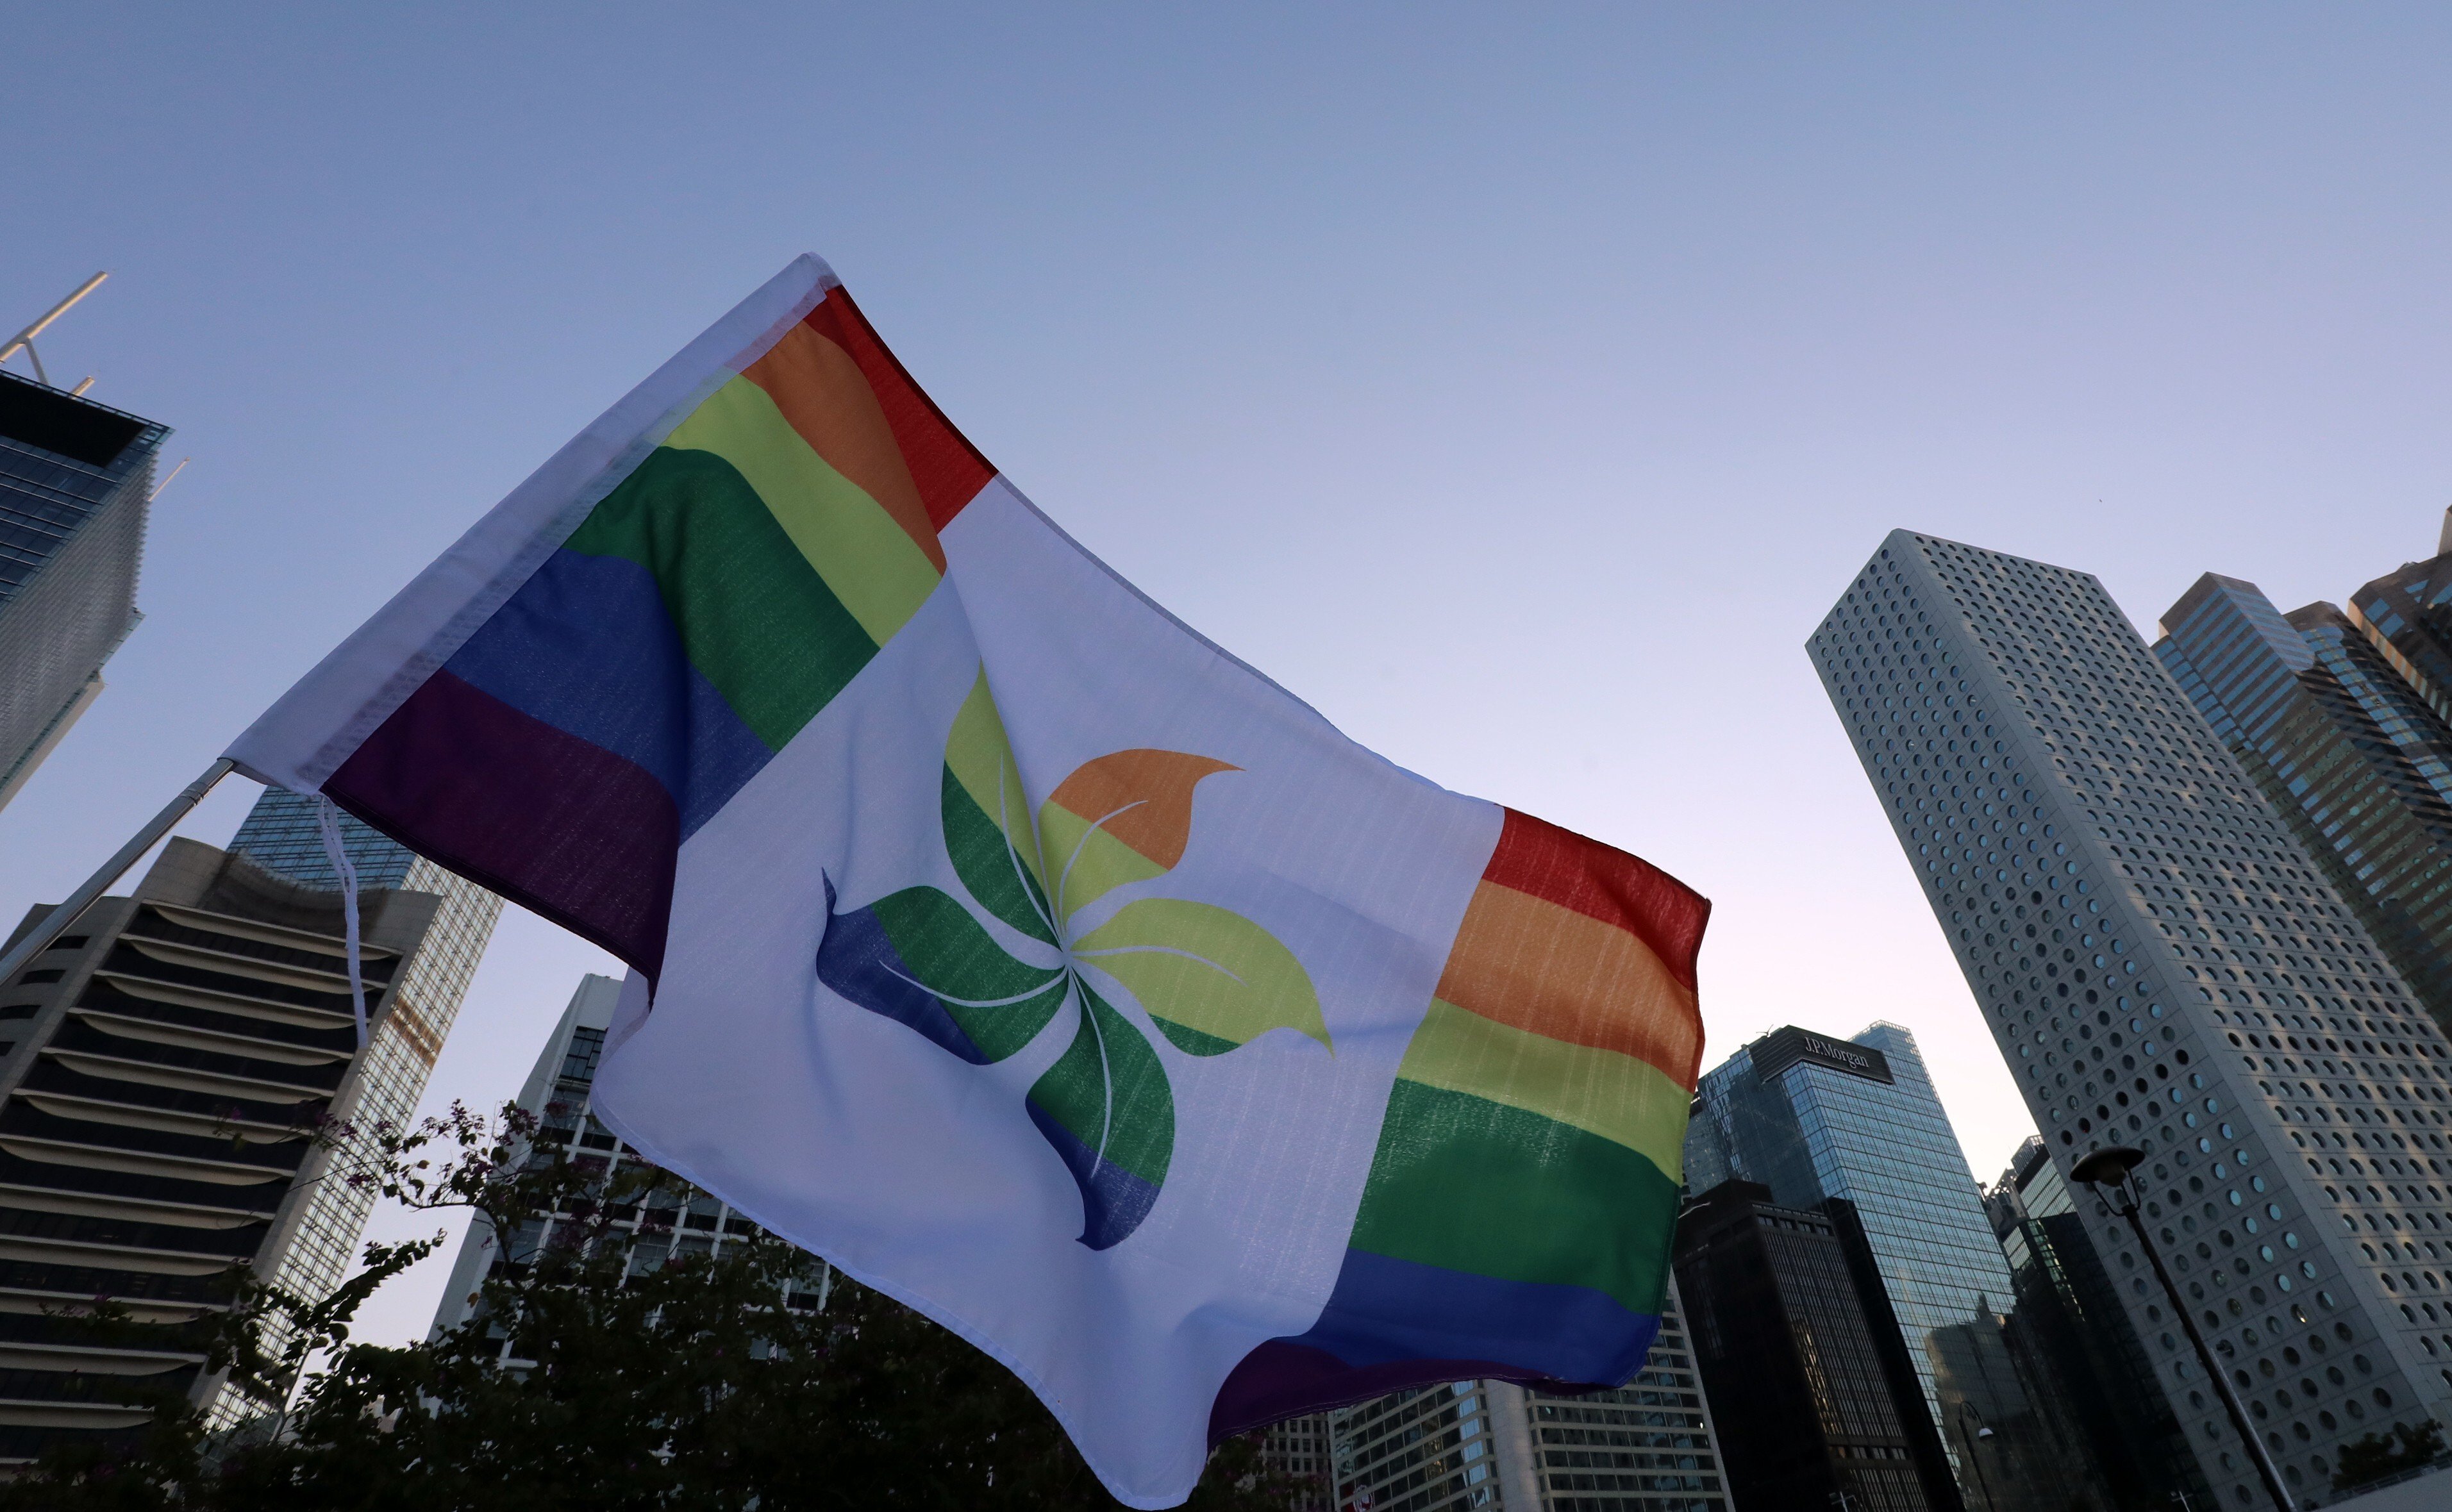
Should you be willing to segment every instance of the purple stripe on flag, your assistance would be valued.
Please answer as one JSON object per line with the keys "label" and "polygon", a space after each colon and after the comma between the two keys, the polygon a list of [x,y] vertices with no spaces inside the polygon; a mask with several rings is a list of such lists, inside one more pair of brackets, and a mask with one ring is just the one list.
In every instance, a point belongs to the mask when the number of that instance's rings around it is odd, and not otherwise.
{"label": "purple stripe on flag", "polygon": [[1605,1293],[1583,1287],[1486,1277],[1349,1248],[1331,1298],[1314,1326],[1302,1335],[1265,1343],[1236,1365],[1213,1404],[1212,1440],[1258,1424],[1412,1386],[1479,1376],[1539,1384],[1553,1389],[1591,1390],[1623,1382],[1639,1370],[1660,1325],[1657,1315],[1632,1313]]}
{"label": "purple stripe on flag", "polygon": [[595,942],[653,979],[660,972],[668,925],[679,829],[676,807],[664,786],[640,766],[518,710],[445,671],[436,671],[326,781],[323,790],[341,805],[411,849]]}
{"label": "purple stripe on flag", "polygon": [[1284,1338],[1259,1345],[1235,1367],[1214,1401],[1208,1439],[1213,1445],[1230,1437],[1297,1416],[1360,1402],[1397,1391],[1478,1378],[1531,1380],[1502,1365],[1480,1360],[1408,1360],[1369,1366],[1351,1366],[1332,1354]]}
{"label": "purple stripe on flag", "polygon": [[655,578],[644,566],[626,559],[557,550],[446,663],[446,670],[518,710],[636,763],[665,786],[681,815],[681,837],[686,839],[770,759],[770,752],[688,658]]}

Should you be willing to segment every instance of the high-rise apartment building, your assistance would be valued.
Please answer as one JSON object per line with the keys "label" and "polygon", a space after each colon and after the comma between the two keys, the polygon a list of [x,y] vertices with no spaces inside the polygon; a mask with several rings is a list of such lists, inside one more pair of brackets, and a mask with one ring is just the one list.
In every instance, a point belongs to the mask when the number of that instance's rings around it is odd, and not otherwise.
{"label": "high-rise apartment building", "polygon": [[[2091,576],[1901,530],[1888,537],[1811,637],[1807,649],[2063,1176],[2088,1149],[2120,1142],[2145,1149],[2146,1218],[2290,1486],[2321,1495],[2344,1445],[2379,1429],[2452,1413],[2452,1227],[2445,1215],[2452,1047],[2229,751]],[[2084,1201],[2076,1205],[2208,1482],[2229,1505],[2258,1504],[2256,1475],[2125,1227]]]}
{"label": "high-rise apartment building", "polygon": [[402,1119],[413,1105],[501,905],[487,893],[384,854],[388,843],[349,820],[353,845],[363,855],[361,974],[372,1031],[367,1048],[358,1045],[338,891],[270,841],[305,803],[272,792],[240,833],[262,852],[171,840],[132,895],[102,898],[0,992],[0,1332],[9,1361],[0,1379],[0,1461],[27,1459],[59,1438],[128,1432],[148,1414],[114,1403],[113,1377],[193,1396],[223,1424],[245,1416],[246,1404],[202,1373],[203,1358],[168,1338],[156,1348],[104,1345],[58,1314],[101,1295],[118,1300],[139,1321],[178,1325],[224,1303],[234,1265],[313,1297],[338,1283],[369,1210],[371,1191],[326,1176],[349,1152],[315,1140],[319,1129]]}
{"label": "high-rise apartment building", "polygon": [[1844,1496],[1857,1512],[1925,1512],[1957,1503],[1948,1494],[1949,1470],[1908,1432],[1923,1406],[1921,1384],[1897,1349],[1883,1347],[1882,1330],[1897,1327],[1885,1305],[1876,1318],[1857,1284],[1862,1266],[1829,1211],[1778,1207],[1768,1187],[1732,1178],[1696,1196],[1679,1216],[1676,1267],[1694,1358],[1716,1414],[1730,1490],[1738,1508],[1836,1505]]}
{"label": "high-rise apartment building", "polygon": [[156,458],[166,427],[67,392],[0,371],[0,806],[5,806],[101,691],[100,668],[140,619],[134,599]]}
{"label": "high-rise apartment building", "polygon": [[1694,1373],[1674,1284],[1664,1302],[1662,1328],[1642,1372],[1622,1388],[1567,1397],[1503,1382],[1479,1380],[1399,1392],[1328,1414],[1339,1512],[1730,1512],[1711,1419]]}
{"label": "high-rise apartment building", "polygon": [[2284,617],[2253,583],[2207,573],[2165,613],[2155,653],[2408,986],[2442,1026],[2452,1026],[2452,732],[2339,609],[2319,601]]}
{"label": "high-rise apartment building", "polygon": [[[1911,1033],[1900,1026],[1878,1022],[1851,1038],[1784,1028],[1746,1046],[1700,1079],[1685,1152],[1691,1188],[1704,1191],[1730,1179],[1761,1184],[1788,1208],[1815,1208],[1834,1201],[1849,1205],[1833,1221],[1862,1227],[1864,1250],[1876,1269],[1866,1289],[1887,1301],[1894,1325],[1881,1344],[1919,1384],[1920,1411],[1911,1409],[1906,1431],[1926,1463],[1948,1465],[1960,1496],[1973,1506],[2023,1507],[2017,1494],[1996,1486],[1987,1497],[1982,1479],[2081,1490],[2091,1479],[2080,1449],[2055,1443],[2053,1427],[2018,1379],[2002,1332],[2002,1314],[2012,1303],[2011,1276],[1983,1208],[1980,1188],[1931,1085]],[[2029,1465],[2005,1474],[1976,1463],[1976,1446]],[[1929,1490],[1936,1504],[1949,1504],[1947,1485]]]}

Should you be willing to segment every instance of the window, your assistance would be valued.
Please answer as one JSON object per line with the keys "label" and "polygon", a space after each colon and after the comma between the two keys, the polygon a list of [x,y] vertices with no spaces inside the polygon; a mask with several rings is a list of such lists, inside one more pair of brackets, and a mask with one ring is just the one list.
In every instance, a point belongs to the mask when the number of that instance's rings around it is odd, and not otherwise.
{"label": "window", "polygon": [[571,1041],[566,1051],[560,1075],[564,1080],[592,1082],[601,1057],[604,1036],[603,1030],[581,1027],[574,1029]]}

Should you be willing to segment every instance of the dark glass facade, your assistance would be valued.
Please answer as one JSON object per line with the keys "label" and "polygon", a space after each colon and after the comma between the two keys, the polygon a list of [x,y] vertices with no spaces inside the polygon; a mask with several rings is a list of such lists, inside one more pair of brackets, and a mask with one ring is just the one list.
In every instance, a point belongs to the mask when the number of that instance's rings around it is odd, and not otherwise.
{"label": "dark glass facade", "polygon": [[0,372],[0,804],[5,804],[100,691],[100,668],[138,621],[134,597],[156,456],[166,428],[45,385]]}
{"label": "dark glass facade", "polygon": [[1718,1425],[1730,1495],[1739,1508],[1832,1506],[1843,1494],[1862,1512],[1928,1512],[1960,1504],[1948,1492],[1948,1472],[1912,1430],[1922,1408],[1922,1385],[1896,1347],[1886,1350],[1839,1227],[1827,1212],[1778,1206],[1768,1186],[1730,1179],[1701,1194],[1680,1215],[1674,1262],[1694,1354]]}
{"label": "dark glass facade", "polygon": [[1929,1462],[1946,1467],[1948,1482],[1929,1489],[1934,1504],[2062,1512],[2078,1497],[2100,1499],[2100,1486],[2085,1449],[2027,1388],[2004,1333],[2015,1290],[2006,1257],[1986,1215],[1981,1193],[1908,1030],[1879,1022],[1847,1039],[1789,1027],[1762,1037],[1701,1078],[1685,1152],[1690,1188],[1704,1190],[1730,1179],[1760,1183],[1786,1208],[1825,1211],[1859,1256],[1869,1310],[1888,1333],[1881,1345],[1917,1384],[1905,1431]]}
{"label": "dark glass facade", "polygon": [[2341,611],[2321,602],[2283,616],[2254,584],[2207,573],[2166,614],[2154,651],[2280,815],[2437,1023],[2452,1028],[2452,732]]}
{"label": "dark glass facade", "polygon": [[[338,890],[342,881],[323,844],[318,798],[270,787],[259,798],[231,839],[228,850],[245,854],[267,870],[311,887]],[[361,889],[403,887],[420,860],[416,854],[351,815],[336,815],[344,849]]]}
{"label": "dark glass facade", "polygon": [[2173,1506],[2175,1492],[2209,1503],[2211,1492],[2196,1475],[2178,1417],[2156,1384],[2153,1365],[2118,1299],[2114,1281],[2086,1232],[2067,1187],[2040,1138],[2030,1137],[1986,1197],[1986,1206],[2011,1267],[2017,1300],[2007,1327],[2011,1355],[2036,1402],[2067,1439],[2086,1444],[2108,1502],[2126,1512]]}

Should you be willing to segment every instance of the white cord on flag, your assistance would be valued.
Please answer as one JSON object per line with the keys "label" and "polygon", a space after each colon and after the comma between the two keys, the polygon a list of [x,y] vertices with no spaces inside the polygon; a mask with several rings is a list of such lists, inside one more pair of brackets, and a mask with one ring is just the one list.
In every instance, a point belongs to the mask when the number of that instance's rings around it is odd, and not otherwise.
{"label": "white cord on flag", "polygon": [[346,965],[354,1011],[358,1046],[362,1051],[367,1043],[368,1031],[362,973],[358,884],[354,865],[347,854],[339,821],[339,812],[328,796],[317,794],[319,826],[324,849],[342,884]]}

